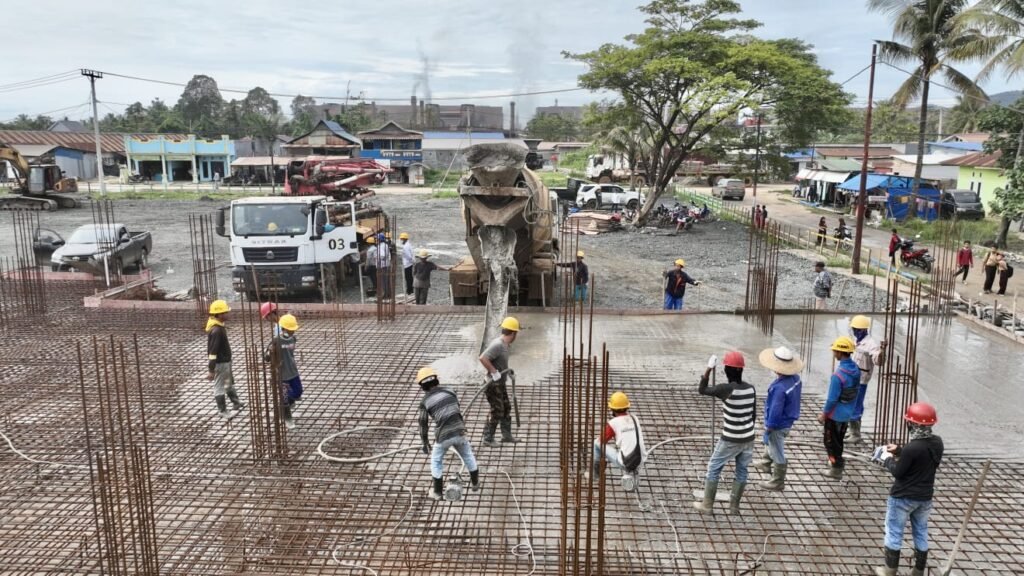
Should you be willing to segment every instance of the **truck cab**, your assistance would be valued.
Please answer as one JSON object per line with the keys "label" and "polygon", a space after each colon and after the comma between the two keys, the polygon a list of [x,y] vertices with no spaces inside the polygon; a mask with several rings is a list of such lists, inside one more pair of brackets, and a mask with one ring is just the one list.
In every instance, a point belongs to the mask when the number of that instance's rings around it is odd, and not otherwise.
{"label": "truck cab", "polygon": [[336,286],[341,277],[341,265],[346,257],[359,251],[359,239],[354,202],[334,200],[325,196],[297,196],[293,197],[259,197],[234,200],[230,206],[230,226],[225,226],[224,209],[218,214],[217,233],[230,239],[233,287],[237,292],[256,293],[257,285],[260,293],[273,292],[283,294],[315,293]]}

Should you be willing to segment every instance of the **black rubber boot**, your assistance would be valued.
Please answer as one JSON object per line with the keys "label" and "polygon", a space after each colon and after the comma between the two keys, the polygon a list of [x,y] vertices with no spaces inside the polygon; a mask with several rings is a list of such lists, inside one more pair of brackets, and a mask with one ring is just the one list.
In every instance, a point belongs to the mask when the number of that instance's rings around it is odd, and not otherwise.
{"label": "black rubber boot", "polygon": [[759,483],[760,487],[766,490],[773,491],[783,491],[785,487],[785,481],[787,466],[786,464],[773,464],[773,475],[771,479]]}
{"label": "black rubber boot", "polygon": [[745,483],[736,482],[734,481],[731,492],[729,513],[733,515],[740,515],[740,503],[745,487]]}
{"label": "black rubber boot", "polygon": [[470,480],[471,482],[470,486],[473,491],[478,491],[481,487],[481,483],[479,480],[479,471],[475,470],[470,472]]}
{"label": "black rubber boot", "polygon": [[861,430],[861,420],[850,420],[847,437],[851,442],[858,442],[862,441]]}
{"label": "black rubber boot", "polygon": [[827,470],[822,473],[826,478],[836,479],[838,480],[843,478],[844,467],[829,466]]}
{"label": "black rubber boot", "polygon": [[716,494],[717,494],[718,485],[718,481],[705,481],[703,500],[693,502],[693,507],[703,513],[707,513],[712,512]]}
{"label": "black rubber boot", "polygon": [[443,478],[432,478],[432,489],[429,495],[431,498],[438,501],[443,500]]}
{"label": "black rubber boot", "polygon": [[773,462],[766,448],[761,456],[752,465],[752,467],[761,472],[768,474],[772,473],[772,466]]}
{"label": "black rubber boot", "polygon": [[497,422],[492,420],[488,420],[485,425],[483,432],[483,439],[482,439],[484,446],[493,447],[497,446],[494,440],[494,437],[497,426]]}
{"label": "black rubber boot", "polygon": [[240,401],[237,392],[234,388],[231,388],[226,391],[227,393],[227,397],[232,403],[236,411],[244,408],[245,404]]}
{"label": "black rubber boot", "polygon": [[501,441],[503,443],[511,443],[513,444],[518,442],[518,439],[515,438],[512,433],[512,425],[511,418],[507,418],[500,421],[501,432],[502,436]]}
{"label": "black rubber boot", "polygon": [[915,564],[911,572],[911,576],[924,576],[927,566],[928,551],[915,550],[914,560]]}
{"label": "black rubber boot", "polygon": [[225,419],[231,419],[236,414],[233,412],[228,412],[226,405],[226,400],[224,395],[219,395],[214,397],[217,405],[219,415]]}
{"label": "black rubber boot", "polygon": [[876,567],[875,572],[876,576],[896,576],[899,564],[900,556],[900,550],[894,550],[885,548],[885,567]]}

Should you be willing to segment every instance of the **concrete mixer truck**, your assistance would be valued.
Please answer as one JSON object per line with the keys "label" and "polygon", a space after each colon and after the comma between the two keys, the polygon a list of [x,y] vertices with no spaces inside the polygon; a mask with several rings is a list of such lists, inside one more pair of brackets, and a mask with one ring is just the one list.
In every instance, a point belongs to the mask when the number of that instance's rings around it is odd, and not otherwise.
{"label": "concrete mixer truck", "polygon": [[510,300],[517,305],[543,305],[552,301],[555,271],[554,204],[546,187],[534,173],[525,167],[527,150],[508,144],[478,144],[470,147],[464,152],[470,171],[460,179],[458,189],[470,258],[463,258],[449,273],[451,293],[455,304],[487,304],[489,317],[493,315],[500,321]]}

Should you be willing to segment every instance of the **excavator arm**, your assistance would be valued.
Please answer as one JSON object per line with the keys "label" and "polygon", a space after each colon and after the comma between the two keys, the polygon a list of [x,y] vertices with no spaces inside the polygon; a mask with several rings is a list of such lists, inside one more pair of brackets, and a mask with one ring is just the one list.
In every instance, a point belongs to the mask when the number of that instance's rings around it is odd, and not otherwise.
{"label": "excavator arm", "polygon": [[10,162],[17,174],[18,188],[22,191],[27,190],[30,170],[30,163],[15,149],[6,143],[0,142],[0,160],[5,160]]}

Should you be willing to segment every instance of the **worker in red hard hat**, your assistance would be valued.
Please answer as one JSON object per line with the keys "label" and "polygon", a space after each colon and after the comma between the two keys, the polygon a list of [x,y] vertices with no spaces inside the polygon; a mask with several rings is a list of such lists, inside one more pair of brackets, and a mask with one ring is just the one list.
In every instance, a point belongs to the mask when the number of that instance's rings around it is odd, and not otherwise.
{"label": "worker in red hard hat", "polygon": [[744,356],[738,351],[729,351],[724,355],[723,362],[727,382],[708,387],[719,360],[713,354],[709,359],[707,368],[700,381],[698,391],[701,395],[714,396],[723,402],[722,434],[715,447],[708,464],[705,480],[703,499],[694,502],[693,507],[702,512],[712,512],[722,470],[729,461],[735,461],[736,469],[730,497],[730,514],[739,514],[739,506],[748,476],[748,467],[753,459],[753,447],[755,436],[756,402],[756,390],[752,385],[741,380],[745,364]]}
{"label": "worker in red hard hat", "polygon": [[895,480],[889,493],[885,523],[887,532],[884,539],[885,555],[885,566],[874,569],[877,576],[896,576],[899,564],[904,530],[908,519],[911,523],[915,553],[912,576],[922,576],[926,573],[928,550],[928,532],[927,521],[932,508],[936,472],[941,463],[944,447],[942,439],[933,433],[932,428],[937,422],[936,409],[928,403],[919,402],[910,405],[905,412],[910,441],[902,447],[892,444],[877,447],[873,452],[872,460],[882,465],[892,474]]}
{"label": "worker in red hard hat", "polygon": [[279,334],[280,328],[279,323],[280,317],[277,304],[272,302],[266,302],[260,305],[260,315],[261,319],[271,324],[274,338]]}

